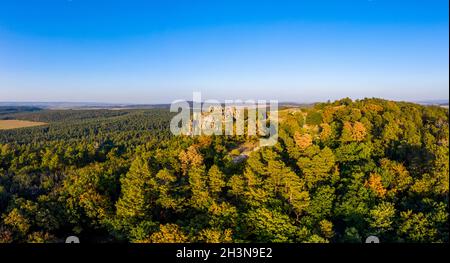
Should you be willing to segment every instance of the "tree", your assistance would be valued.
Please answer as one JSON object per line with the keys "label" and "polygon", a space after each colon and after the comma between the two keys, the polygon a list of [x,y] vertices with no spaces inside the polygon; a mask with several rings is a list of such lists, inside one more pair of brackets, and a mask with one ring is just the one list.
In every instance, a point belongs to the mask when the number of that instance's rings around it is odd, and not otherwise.
{"label": "tree", "polygon": [[374,192],[376,196],[380,197],[384,197],[387,191],[383,185],[382,183],[381,176],[377,174],[372,173],[369,178],[368,181],[366,181],[365,185]]}
{"label": "tree", "polygon": [[312,145],[312,138],[310,134],[301,134],[298,132],[296,132],[294,136],[294,139],[296,144],[301,150],[305,150],[307,148],[311,145]]}
{"label": "tree", "polygon": [[380,162],[382,170],[381,173],[381,178],[383,185],[386,185],[387,191],[392,195],[396,195],[400,191],[404,191],[410,187],[413,182],[413,179],[408,171],[405,166],[399,163],[390,160],[384,157]]}
{"label": "tree", "polygon": [[251,210],[245,214],[244,219],[244,233],[242,233],[243,237],[247,239],[253,237],[256,242],[286,242],[293,241],[295,237],[296,233],[296,228],[293,224],[291,219],[287,216],[277,211],[268,210],[267,208],[260,208],[255,210]]}
{"label": "tree", "polygon": [[202,230],[201,230],[197,238],[197,241],[201,242],[210,243],[229,243],[233,241],[232,235],[232,231],[231,229],[227,229],[223,231],[222,231],[218,229],[204,229]]}
{"label": "tree", "polygon": [[11,229],[15,231],[19,236],[20,237],[26,236],[31,226],[28,218],[26,218],[17,208],[13,208],[3,219],[3,223],[7,226],[11,227]]}
{"label": "tree", "polygon": [[104,167],[98,164],[94,164],[74,171],[69,174],[64,181],[64,191],[67,209],[68,209],[73,217],[70,221],[82,223],[89,221],[92,227],[100,227],[103,223],[104,220],[110,217],[114,214],[114,205],[111,200],[111,196],[116,188],[110,185],[117,183],[114,177],[104,170]]}
{"label": "tree", "polygon": [[366,136],[367,132],[365,127],[363,123],[357,121],[357,122],[354,123],[352,131],[352,139],[355,141],[359,142],[364,140]]}
{"label": "tree", "polygon": [[224,174],[222,173],[217,165],[214,165],[209,169],[208,174],[208,181],[209,187],[211,194],[217,198],[218,194],[221,193],[226,184],[224,176]]}
{"label": "tree", "polygon": [[329,239],[331,239],[334,235],[333,226],[332,222],[331,222],[327,220],[321,220],[319,223],[320,228],[320,232],[324,238]]}
{"label": "tree", "polygon": [[174,224],[167,224],[163,225],[160,225],[159,230],[151,235],[148,239],[143,241],[143,243],[184,243],[188,242],[188,238],[178,225]]}
{"label": "tree", "polygon": [[185,151],[181,151],[179,158],[181,162],[181,166],[182,170],[185,175],[187,174],[189,169],[192,168],[201,166],[203,163],[203,158],[201,154],[199,153],[198,148],[197,146],[192,145]]}
{"label": "tree", "polygon": [[152,175],[152,172],[146,158],[143,156],[137,156],[131,165],[129,172],[121,180],[122,189],[121,196],[116,205],[117,209],[117,214],[119,217],[130,218],[138,218],[148,216],[148,212],[152,204],[151,202],[154,197],[153,194],[154,179]]}
{"label": "tree", "polygon": [[346,120],[343,124],[343,126],[341,134],[341,141],[344,142],[349,142],[353,141],[353,128],[351,123],[347,121]]}
{"label": "tree", "polygon": [[314,187],[317,183],[331,178],[333,171],[335,167],[335,157],[332,151],[327,146],[323,149],[315,148],[309,154],[309,156],[302,157],[298,159],[297,164],[301,171],[304,176],[308,186],[310,188]]}
{"label": "tree", "polygon": [[191,205],[195,208],[201,209],[205,209],[211,204],[212,200],[208,191],[207,184],[207,179],[205,170],[204,166],[198,167],[191,168],[188,173],[189,179],[189,184],[191,192]]}
{"label": "tree", "polygon": [[311,200],[310,204],[307,209],[307,213],[312,216],[318,220],[328,218],[331,216],[333,207],[336,197],[334,188],[325,184],[324,186],[319,186],[312,194]]}
{"label": "tree", "polygon": [[393,204],[388,202],[382,202],[376,206],[369,212],[370,216],[369,219],[369,223],[370,227],[374,229],[377,234],[382,234],[387,231],[389,231],[393,229],[394,222],[396,214],[396,210]]}
{"label": "tree", "polygon": [[332,129],[330,125],[326,123],[322,123],[320,126],[321,128],[320,137],[321,141],[325,141],[329,139],[332,134]]}
{"label": "tree", "polygon": [[318,125],[322,123],[322,115],[321,113],[317,111],[315,111],[308,113],[306,119],[306,123],[309,125]]}
{"label": "tree", "polygon": [[364,140],[367,134],[367,131],[363,123],[357,121],[352,124],[351,122],[347,121],[345,121],[343,125],[341,136],[341,141],[344,142],[351,142],[353,141],[360,142]]}
{"label": "tree", "polygon": [[177,186],[177,178],[172,172],[167,169],[161,169],[156,175],[156,186],[157,196],[156,204],[160,205],[162,208],[176,210],[180,210],[183,206],[182,204],[185,199],[176,192],[181,192],[181,188]]}
{"label": "tree", "polygon": [[430,242],[437,235],[437,231],[433,228],[431,223],[427,217],[422,213],[414,213],[411,210],[400,212],[400,218],[401,222],[398,231],[398,236],[405,241],[420,242]]}

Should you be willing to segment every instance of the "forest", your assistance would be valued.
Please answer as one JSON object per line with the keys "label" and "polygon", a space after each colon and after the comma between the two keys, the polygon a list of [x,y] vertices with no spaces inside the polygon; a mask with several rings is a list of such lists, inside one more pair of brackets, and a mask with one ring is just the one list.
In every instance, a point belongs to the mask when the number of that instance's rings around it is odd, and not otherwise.
{"label": "forest", "polygon": [[173,136],[169,130],[170,119],[175,115],[167,109],[73,110],[0,110],[0,120],[25,120],[48,123],[41,126],[0,131],[0,243],[48,243],[63,242],[67,236],[76,235],[82,242],[93,243],[125,242],[142,243],[203,242],[218,243],[278,242],[289,243],[361,243],[370,235],[377,235],[383,243],[449,242],[448,200],[449,188],[449,111],[445,108],[371,98],[353,101],[346,98],[332,102],[316,103],[313,107],[280,108],[279,139],[275,146],[254,149],[243,155],[243,145],[251,144],[254,139],[243,136]]}

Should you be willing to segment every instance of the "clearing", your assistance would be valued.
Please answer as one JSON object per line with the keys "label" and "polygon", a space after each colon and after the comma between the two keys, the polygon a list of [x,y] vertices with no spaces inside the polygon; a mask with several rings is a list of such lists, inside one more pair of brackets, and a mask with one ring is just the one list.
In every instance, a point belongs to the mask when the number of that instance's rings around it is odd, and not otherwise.
{"label": "clearing", "polygon": [[47,124],[43,122],[38,122],[19,120],[0,120],[0,130],[13,129],[20,128],[37,126],[43,125]]}

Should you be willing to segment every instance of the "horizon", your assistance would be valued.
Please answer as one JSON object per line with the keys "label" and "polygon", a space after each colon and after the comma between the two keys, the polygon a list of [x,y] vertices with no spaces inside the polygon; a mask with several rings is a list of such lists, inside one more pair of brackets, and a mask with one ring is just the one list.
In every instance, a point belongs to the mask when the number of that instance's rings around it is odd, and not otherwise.
{"label": "horizon", "polygon": [[380,0],[329,1],[319,4],[306,1],[248,1],[244,3],[237,1],[216,2],[202,1],[188,4],[181,1],[170,1],[162,3],[139,1],[115,1],[111,2],[75,0],[46,0],[24,5],[17,1],[5,1],[0,12],[0,101],[54,101],[135,104],[156,104],[191,97],[192,91],[200,91],[208,98],[222,100],[235,98],[311,102],[334,100],[346,97],[357,99],[373,97],[399,101],[448,100],[449,64],[448,1],[439,0],[428,3],[416,0],[391,2]]}
{"label": "horizon", "polygon": [[[119,105],[128,106],[141,106],[164,105],[169,105],[173,102],[142,103],[114,102],[83,101],[0,101],[0,106],[26,106],[26,104],[82,104],[95,106],[99,106],[103,105],[108,106],[121,106]],[[448,104],[450,99],[440,99],[418,100],[395,100],[383,98],[375,97],[366,97],[364,98],[356,98],[358,99],[349,98],[353,101],[368,99],[379,99],[398,102],[404,102],[420,104]],[[311,104],[331,102],[347,98],[349,97],[343,97],[335,100],[317,101],[278,101],[279,104]],[[202,99],[202,103],[209,99]],[[192,102],[192,100],[185,100],[188,102]],[[223,101],[218,100],[222,103]]]}

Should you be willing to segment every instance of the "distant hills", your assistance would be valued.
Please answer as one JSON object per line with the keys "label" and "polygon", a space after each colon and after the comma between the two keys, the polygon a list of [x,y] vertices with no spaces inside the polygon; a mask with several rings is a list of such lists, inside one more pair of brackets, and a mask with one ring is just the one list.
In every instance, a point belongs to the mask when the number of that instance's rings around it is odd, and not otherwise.
{"label": "distant hills", "polygon": [[[106,103],[84,102],[0,102],[0,109],[5,109],[13,110],[14,108],[18,108],[23,109],[19,111],[25,111],[25,109],[33,110],[48,109],[153,109],[157,108],[164,109],[169,109],[171,104],[122,104]],[[280,107],[306,107],[314,105],[314,103],[301,103],[287,102],[278,103]],[[188,101],[189,105],[192,106],[194,102]]]}
{"label": "distant hills", "polygon": [[32,106],[1,106],[0,104],[0,114],[10,114],[20,112],[30,112],[37,111],[41,110],[41,108]]}
{"label": "distant hills", "polygon": [[443,100],[436,100],[420,101],[415,102],[422,105],[430,105],[447,106],[447,108],[449,104],[449,100],[441,99]]}
{"label": "distant hills", "polygon": [[107,103],[85,102],[0,102],[0,108],[15,107],[23,107],[43,109],[142,109],[165,108],[169,108],[171,104],[123,104]]}
{"label": "distant hills", "polygon": [[[131,104],[109,103],[85,102],[0,102],[0,114],[28,111],[35,111],[45,109],[141,109],[170,108],[170,104],[166,103],[162,104]],[[442,99],[440,100],[435,100],[413,101],[412,102],[423,105],[429,105],[448,106],[449,104],[449,99]],[[281,102],[280,102],[278,107],[310,107],[316,103]],[[188,104],[192,105],[191,100]]]}

